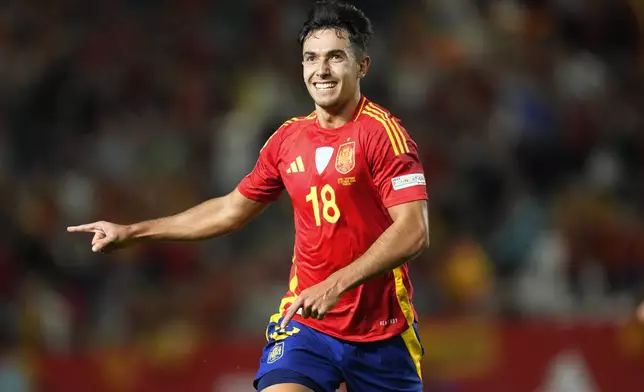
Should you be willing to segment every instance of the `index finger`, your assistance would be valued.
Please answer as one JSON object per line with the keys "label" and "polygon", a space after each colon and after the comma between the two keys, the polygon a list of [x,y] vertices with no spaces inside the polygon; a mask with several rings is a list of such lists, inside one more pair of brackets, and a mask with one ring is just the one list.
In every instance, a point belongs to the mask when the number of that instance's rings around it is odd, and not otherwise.
{"label": "index finger", "polygon": [[70,232],[93,232],[99,229],[97,224],[95,223],[88,223],[90,224],[86,224],[80,225],[67,227],[67,231]]}
{"label": "index finger", "polygon": [[286,312],[285,316],[284,316],[280,325],[280,328],[285,329],[288,324],[294,316],[297,311],[301,308],[302,297],[298,297],[288,309]]}

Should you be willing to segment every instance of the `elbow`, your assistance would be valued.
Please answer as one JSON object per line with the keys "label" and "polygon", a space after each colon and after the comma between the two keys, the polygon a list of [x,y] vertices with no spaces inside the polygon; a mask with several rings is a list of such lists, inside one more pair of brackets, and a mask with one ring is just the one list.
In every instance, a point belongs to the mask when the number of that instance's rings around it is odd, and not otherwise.
{"label": "elbow", "polygon": [[427,225],[422,225],[422,227],[419,227],[415,232],[413,236],[409,237],[414,239],[413,240],[409,249],[409,255],[412,260],[417,257],[430,247],[430,242],[429,231]]}
{"label": "elbow", "polygon": [[430,239],[428,231],[424,231],[420,242],[419,251],[421,253],[428,249],[430,245]]}
{"label": "elbow", "polygon": [[429,233],[428,235],[427,231],[423,230],[422,234],[419,237],[415,250],[415,256],[417,256],[429,248],[430,244]]}

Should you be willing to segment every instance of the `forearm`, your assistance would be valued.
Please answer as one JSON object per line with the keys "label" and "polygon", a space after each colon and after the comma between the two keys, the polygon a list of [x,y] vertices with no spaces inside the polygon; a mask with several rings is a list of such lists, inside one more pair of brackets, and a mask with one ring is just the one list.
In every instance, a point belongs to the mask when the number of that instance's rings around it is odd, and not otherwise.
{"label": "forearm", "polygon": [[263,207],[260,203],[253,202],[235,193],[223,197],[215,198],[206,201],[181,213],[167,217],[136,223],[128,226],[129,236],[133,241],[193,241],[216,237],[228,234],[240,228],[249,220],[260,212]]}
{"label": "forearm", "polygon": [[335,272],[330,278],[334,280],[339,291],[343,293],[362,284],[375,277],[386,273],[417,257],[429,244],[428,232],[425,227],[411,229],[402,224],[394,223],[381,235],[363,255],[344,268]]}

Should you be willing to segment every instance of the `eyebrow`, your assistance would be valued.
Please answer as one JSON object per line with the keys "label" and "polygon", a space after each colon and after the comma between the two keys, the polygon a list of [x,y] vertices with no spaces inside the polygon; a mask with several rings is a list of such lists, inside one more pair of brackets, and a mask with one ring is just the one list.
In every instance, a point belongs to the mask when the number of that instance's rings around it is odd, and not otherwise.
{"label": "eyebrow", "polygon": [[346,54],[346,50],[342,49],[335,49],[325,52],[321,52],[307,51],[303,53],[303,56],[307,56],[311,55],[316,56],[322,54],[322,55],[326,54],[327,55],[342,54]]}

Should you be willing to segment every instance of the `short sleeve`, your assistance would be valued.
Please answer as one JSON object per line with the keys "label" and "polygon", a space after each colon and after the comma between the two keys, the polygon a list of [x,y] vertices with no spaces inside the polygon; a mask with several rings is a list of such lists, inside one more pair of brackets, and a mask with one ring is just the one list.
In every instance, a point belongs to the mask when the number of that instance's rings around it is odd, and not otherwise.
{"label": "short sleeve", "polygon": [[425,177],[423,168],[419,158],[416,144],[409,136],[407,132],[396,119],[390,117],[388,121],[382,122],[367,133],[366,153],[375,186],[383,203],[386,208],[416,200],[424,200],[428,198],[427,194]]}
{"label": "short sleeve", "polygon": [[272,202],[277,200],[282,194],[284,187],[277,165],[277,158],[279,151],[279,139],[278,135],[274,134],[260,151],[258,159],[252,172],[242,179],[237,188],[240,193],[249,199],[261,202]]}

